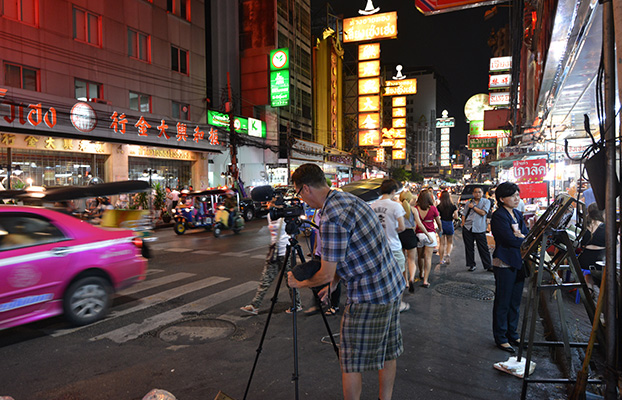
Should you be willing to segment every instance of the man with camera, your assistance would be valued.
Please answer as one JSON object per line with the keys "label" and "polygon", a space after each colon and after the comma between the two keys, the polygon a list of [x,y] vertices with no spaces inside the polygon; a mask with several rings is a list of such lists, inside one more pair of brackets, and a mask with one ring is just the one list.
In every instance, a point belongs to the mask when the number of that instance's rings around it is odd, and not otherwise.
{"label": "man with camera", "polygon": [[373,210],[361,199],[345,192],[330,190],[323,171],[316,164],[304,164],[293,173],[292,182],[298,194],[310,207],[321,209],[320,232],[322,239],[321,251],[322,257],[320,269],[310,278],[299,282],[292,272],[288,273],[288,284],[294,288],[319,286],[330,283],[320,294],[325,299],[341,278],[347,285],[347,300],[342,319],[341,328],[340,358],[344,399],[360,399],[362,390],[362,371],[378,370],[379,384],[379,398],[383,400],[391,399],[396,372],[396,359],[403,351],[402,337],[399,319],[400,297],[406,286],[406,282],[392,253],[383,228]]}

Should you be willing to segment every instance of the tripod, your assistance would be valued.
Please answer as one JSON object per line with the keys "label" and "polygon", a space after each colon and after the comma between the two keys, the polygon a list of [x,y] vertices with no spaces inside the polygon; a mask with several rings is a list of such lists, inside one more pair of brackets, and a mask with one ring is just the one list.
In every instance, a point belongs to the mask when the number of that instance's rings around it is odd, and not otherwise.
{"label": "tripod", "polygon": [[[258,347],[256,351],[256,355],[243,398],[245,400],[248,394],[253,377],[267,332],[268,327],[278,298],[278,294],[283,280],[288,262],[291,262],[292,269],[296,264],[296,255],[303,264],[305,261],[302,250],[296,237],[300,232],[297,220],[288,220],[286,224],[286,231],[290,236],[286,251],[285,257],[282,263],[274,294],[271,300],[271,306],[268,315]],[[298,361],[297,330],[297,307],[295,303],[297,289],[292,288],[292,322],[293,342],[294,370],[292,378],[295,384],[295,398],[299,400],[299,384]],[[320,301],[316,292],[314,290],[314,295],[319,306],[320,312],[335,352],[339,359],[339,352]],[[317,226],[308,221],[304,222],[310,224],[317,228]]]}

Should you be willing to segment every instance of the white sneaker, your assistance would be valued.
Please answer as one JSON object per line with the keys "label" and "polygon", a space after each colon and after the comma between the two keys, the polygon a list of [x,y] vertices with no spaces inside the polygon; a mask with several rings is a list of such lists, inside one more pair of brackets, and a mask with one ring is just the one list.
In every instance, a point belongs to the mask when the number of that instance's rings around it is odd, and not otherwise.
{"label": "white sneaker", "polygon": [[258,315],[258,309],[254,307],[254,306],[250,304],[243,307],[240,307],[240,310],[249,313],[253,315]]}

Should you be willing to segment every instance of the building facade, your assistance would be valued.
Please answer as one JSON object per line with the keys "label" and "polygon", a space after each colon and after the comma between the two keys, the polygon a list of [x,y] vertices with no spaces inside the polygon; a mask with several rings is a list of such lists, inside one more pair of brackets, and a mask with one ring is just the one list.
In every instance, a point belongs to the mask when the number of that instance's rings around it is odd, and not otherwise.
{"label": "building facade", "polygon": [[2,2],[0,13],[0,38],[2,71],[0,83],[0,177],[7,186],[19,186],[25,183],[48,186],[87,183],[94,177],[107,181],[143,178],[146,170],[153,181],[169,186],[203,188],[215,183],[209,171],[210,155],[222,152],[226,137],[218,128],[207,124],[205,8],[203,0],[126,0],[118,2],[95,2],[83,0],[23,0],[16,2]]}

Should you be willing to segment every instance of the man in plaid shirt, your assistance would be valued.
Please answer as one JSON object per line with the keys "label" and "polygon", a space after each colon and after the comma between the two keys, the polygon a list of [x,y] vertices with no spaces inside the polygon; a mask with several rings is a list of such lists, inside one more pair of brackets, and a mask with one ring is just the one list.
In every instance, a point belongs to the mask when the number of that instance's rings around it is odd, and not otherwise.
{"label": "man in plaid shirt", "polygon": [[406,286],[406,282],[392,253],[382,226],[373,210],[361,199],[345,192],[330,190],[323,172],[316,164],[304,164],[293,173],[292,181],[299,196],[312,208],[322,209],[320,224],[321,249],[322,257],[320,270],[308,280],[298,281],[292,273],[288,273],[288,282],[291,287],[313,287],[331,283],[319,295],[325,299],[341,278],[346,283],[347,291],[346,305],[341,323],[340,361],[341,365],[344,399],[360,399],[362,388],[362,371],[379,370],[379,399],[384,400],[391,399],[396,371],[396,359],[403,351],[399,314],[400,297]]}

